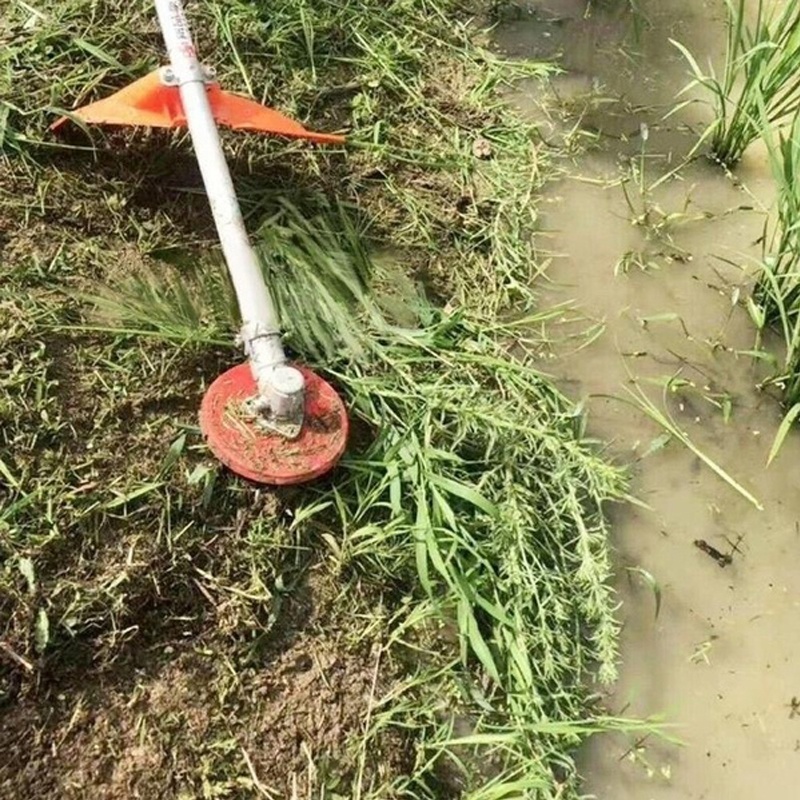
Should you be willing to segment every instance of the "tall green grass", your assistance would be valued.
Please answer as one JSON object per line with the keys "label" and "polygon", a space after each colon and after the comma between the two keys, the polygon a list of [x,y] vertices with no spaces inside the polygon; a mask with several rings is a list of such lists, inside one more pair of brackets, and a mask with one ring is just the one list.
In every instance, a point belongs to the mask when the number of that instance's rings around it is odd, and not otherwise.
{"label": "tall green grass", "polygon": [[791,116],[800,105],[800,3],[795,0],[779,3],[762,0],[725,0],[727,17],[727,33],[725,61],[720,75],[711,65],[706,72],[684,45],[674,42],[687,59],[694,74],[694,80],[685,92],[699,85],[711,95],[714,119],[703,134],[698,146],[708,145],[714,158],[729,168],[738,162],[747,147],[759,137],[764,116],[773,125]]}
{"label": "tall green grass", "polygon": [[762,236],[762,254],[760,268],[754,288],[751,314],[760,331],[770,327],[779,334],[783,342],[782,365],[778,374],[769,381],[781,388],[785,405],[792,407],[800,402],[800,186],[798,180],[800,165],[800,113],[796,113],[790,126],[785,129],[774,130],[766,123],[763,130],[776,190],[775,210],[767,219]]}

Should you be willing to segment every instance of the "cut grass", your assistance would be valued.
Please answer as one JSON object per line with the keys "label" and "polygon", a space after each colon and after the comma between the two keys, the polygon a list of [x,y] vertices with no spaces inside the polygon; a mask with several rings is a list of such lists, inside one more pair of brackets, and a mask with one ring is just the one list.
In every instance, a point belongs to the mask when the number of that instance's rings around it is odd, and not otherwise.
{"label": "cut grass", "polygon": [[[622,477],[583,440],[578,413],[535,369],[535,353],[524,342],[541,318],[533,314],[535,191],[546,175],[533,131],[502,108],[494,90],[501,81],[545,72],[541,65],[504,64],[475,46],[456,2],[198,2],[190,8],[206,55],[227,87],[251,92],[317,128],[350,128],[351,153],[314,152],[300,145],[225,137],[250,228],[259,238],[293,351],[328,370],[348,396],[357,425],[351,454],[329,483],[278,495],[246,486],[216,467],[200,441],[194,420],[203,385],[236,357],[225,344],[236,324],[226,277],[205,249],[214,237],[192,159],[181,137],[91,131],[97,151],[79,130],[56,155],[45,125],[59,110],[101,95],[160,63],[161,43],[151,18],[133,4],[59,0],[42,13],[18,0],[7,16],[1,75],[7,75],[0,212],[15,232],[5,259],[12,280],[0,288],[5,356],[12,368],[1,376],[3,511],[0,520],[0,642],[18,657],[0,676],[8,720],[1,742],[13,771],[0,775],[0,787],[20,797],[57,796],[89,775],[112,774],[111,796],[160,796],[165,785],[186,796],[234,797],[254,789],[269,797],[576,798],[579,784],[570,754],[591,732],[629,724],[601,716],[585,686],[591,674],[614,677],[616,641],[603,505],[622,495]],[[385,288],[400,279],[426,288],[400,316],[417,320],[403,330],[384,322]],[[324,732],[307,719],[270,724],[277,703],[309,705],[322,695]],[[373,275],[363,244],[365,229],[397,265],[389,276]],[[105,286],[104,320],[86,316],[81,298]],[[489,159],[475,157],[473,141],[488,142]],[[136,742],[145,766],[126,759]],[[324,714],[342,704],[341,725]]]}
{"label": "cut grass", "polygon": [[[640,387],[636,385],[636,389],[628,389],[629,396],[626,400],[639,409],[658,425],[672,438],[681,443],[735,491],[760,511],[764,510],[759,500],[720,466],[696,446],[689,437],[679,426],[668,412],[662,411],[646,394]],[[665,387],[664,396],[665,402],[668,387]],[[664,402],[664,409],[668,405]]]}
{"label": "cut grass", "polygon": [[[357,429],[372,431],[366,444],[351,454],[331,487],[309,492],[293,513],[326,531],[341,530],[341,536],[325,538],[338,566],[389,592],[392,586],[417,587],[395,616],[393,639],[418,653],[420,674],[381,711],[382,724],[410,731],[449,764],[472,797],[534,796],[553,782],[548,763],[564,759],[560,749],[572,736],[572,721],[585,713],[584,675],[592,668],[606,681],[614,678],[617,628],[613,613],[602,503],[623,497],[622,477],[581,441],[578,420],[566,400],[535,370],[532,355],[510,358],[504,344],[541,325],[540,317],[492,324],[465,311],[445,315],[417,297],[412,310],[426,323],[411,330],[382,325],[373,301],[359,290],[350,294],[351,338],[357,337],[355,352],[338,340],[326,360],[325,370],[346,391]],[[186,335],[197,339],[192,320],[209,319],[208,344],[236,321],[221,314],[228,305],[209,286],[209,271],[204,270],[197,284],[183,289],[174,317],[161,323],[161,311],[174,299],[174,281],[153,274],[117,290],[101,302],[105,314],[115,313],[124,329],[150,327],[173,341],[186,297],[194,298]],[[295,332],[294,344],[306,358],[326,348],[317,338],[341,300],[308,289],[330,272],[336,284],[346,260],[333,225],[314,226],[329,232],[316,260],[314,282],[295,258],[287,260],[279,297],[290,291],[305,299],[306,326]],[[426,798],[441,762],[420,762],[404,791]],[[534,734],[545,719],[564,724],[564,737],[543,738]],[[457,635],[449,647],[425,629],[451,628]],[[358,247],[349,258],[354,274],[362,274],[364,252]],[[468,721],[469,735],[454,738],[454,714]],[[477,765],[492,763],[492,779]],[[426,710],[433,702],[439,710],[435,716]],[[598,718],[588,728],[604,728]],[[303,238],[294,245],[305,253]]]}

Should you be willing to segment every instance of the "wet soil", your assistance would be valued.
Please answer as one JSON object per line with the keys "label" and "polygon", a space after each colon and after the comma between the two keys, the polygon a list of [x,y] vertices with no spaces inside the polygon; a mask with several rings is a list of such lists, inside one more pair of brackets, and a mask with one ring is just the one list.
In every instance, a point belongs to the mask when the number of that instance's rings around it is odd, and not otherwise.
{"label": "wet soil", "polygon": [[[793,634],[800,605],[796,576],[800,570],[800,505],[793,466],[800,456],[800,436],[793,432],[769,470],[764,466],[782,414],[777,399],[756,388],[765,373],[745,352],[754,346],[755,331],[743,306],[772,190],[763,154],[755,146],[732,176],[704,160],[695,161],[652,191],[639,191],[680,165],[710,112],[699,103],[663,119],[690,78],[684,61],[668,39],[680,40],[703,62],[719,62],[724,49],[723,3],[682,0],[589,3],[578,0],[540,0],[519,4],[496,33],[497,46],[514,57],[556,58],[566,69],[544,92],[533,84],[519,86],[509,100],[539,124],[542,137],[561,151],[573,146],[574,157],[560,159],[564,177],[552,185],[543,205],[542,257],[551,259],[542,306],[573,300],[583,319],[563,325],[553,336],[592,328],[595,336],[582,348],[579,337],[557,346],[549,370],[573,397],[586,399],[591,433],[608,441],[619,459],[632,465],[633,492],[647,507],[630,506],[615,513],[619,597],[623,602],[622,679],[607,703],[616,712],[640,716],[661,715],[684,744],[680,747],[655,740],[597,739],[581,758],[588,795],[607,800],[715,799],[746,800],[768,796],[793,797],[800,768],[800,719],[798,713],[800,642]],[[760,501],[763,512],[731,489],[697,457],[623,399],[634,381],[706,453]],[[658,617],[654,594],[636,568],[654,575],[662,594]],[[619,183],[627,177],[628,199]]]}

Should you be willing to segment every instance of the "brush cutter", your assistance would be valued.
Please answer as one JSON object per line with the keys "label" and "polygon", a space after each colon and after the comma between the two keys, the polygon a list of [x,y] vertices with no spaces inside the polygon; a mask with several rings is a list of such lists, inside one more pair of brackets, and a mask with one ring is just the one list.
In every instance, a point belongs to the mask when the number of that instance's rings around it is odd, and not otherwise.
{"label": "brush cutter", "polygon": [[[301,483],[320,476],[332,468],[344,451],[349,424],[342,400],[328,383],[306,367],[289,364],[281,344],[278,315],[255,253],[249,241],[219,137],[217,123],[238,130],[255,131],[323,143],[343,143],[341,136],[310,132],[295,121],[243,97],[222,91],[214,80],[213,72],[199,63],[181,0],[154,0],[170,64],[102,100],[73,111],[70,115],[86,123],[174,128],[188,127],[242,318],[240,337],[248,362],[234,367],[216,379],[206,391],[200,410],[201,429],[215,455],[234,472],[256,482],[276,485]],[[58,129],[68,118],[61,118],[52,127]]]}

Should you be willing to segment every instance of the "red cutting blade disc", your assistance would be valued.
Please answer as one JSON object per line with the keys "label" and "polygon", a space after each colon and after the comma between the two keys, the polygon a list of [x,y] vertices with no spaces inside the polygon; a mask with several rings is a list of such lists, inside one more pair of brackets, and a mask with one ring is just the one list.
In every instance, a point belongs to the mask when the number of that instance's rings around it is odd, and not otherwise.
{"label": "red cutting blade disc", "polygon": [[245,363],[229,369],[213,382],[204,396],[200,411],[200,426],[210,448],[220,461],[237,474],[255,482],[273,485],[289,485],[310,481],[328,472],[344,453],[349,425],[344,404],[332,386],[306,367],[297,366],[305,380],[305,414],[302,430],[298,438],[291,440],[262,429],[244,409],[245,401],[255,396],[257,389],[249,364]]}

